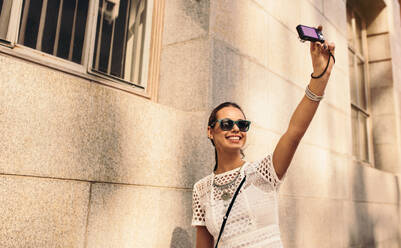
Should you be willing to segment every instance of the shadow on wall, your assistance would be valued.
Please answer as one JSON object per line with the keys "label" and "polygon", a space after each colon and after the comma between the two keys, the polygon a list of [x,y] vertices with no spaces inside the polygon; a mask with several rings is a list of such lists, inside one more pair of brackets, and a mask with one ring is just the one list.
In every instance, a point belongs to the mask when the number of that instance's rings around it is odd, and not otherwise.
{"label": "shadow on wall", "polygon": [[187,231],[179,227],[176,227],[173,232],[171,241],[170,248],[187,248],[192,247],[191,239]]}
{"label": "shadow on wall", "polygon": [[187,15],[191,17],[192,20],[205,30],[208,31],[209,29],[209,25],[210,1],[208,0],[199,0],[191,1],[185,0],[183,1],[184,7],[184,9]]}
{"label": "shadow on wall", "polygon": [[[376,239],[374,231],[374,221],[370,215],[369,210],[369,203],[359,202],[351,202],[351,206],[349,213],[349,217],[354,219],[350,219],[348,223],[352,223],[349,228],[348,238],[346,237],[348,241],[348,245],[373,245],[376,243]],[[352,170],[353,174],[350,178],[353,180],[351,182],[354,192],[358,192],[357,199],[366,199],[367,197],[365,177],[364,173],[365,169],[360,165],[354,165]]]}

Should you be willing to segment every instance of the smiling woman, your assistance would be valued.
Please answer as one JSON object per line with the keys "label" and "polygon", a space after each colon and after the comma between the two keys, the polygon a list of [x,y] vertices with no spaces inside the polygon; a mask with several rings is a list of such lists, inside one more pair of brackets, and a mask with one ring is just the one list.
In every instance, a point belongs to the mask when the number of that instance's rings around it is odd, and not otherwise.
{"label": "smiling woman", "polygon": [[[243,111],[238,105],[232,102],[222,103],[213,110],[209,118],[207,135],[214,147],[216,163],[213,173],[201,179],[194,185],[193,196],[193,214],[192,223],[197,229],[196,247],[200,248],[223,247],[231,248],[248,247],[283,247],[280,235],[278,212],[278,191],[300,141],[307,129],[317,109],[330,76],[334,61],[329,59],[334,53],[334,44],[313,42],[310,47],[313,69],[310,82],[306,89],[305,94],[292,116],[287,130],[280,139],[273,153],[269,154],[259,161],[251,162],[245,161],[242,149],[246,143],[247,135],[251,122],[247,120]],[[319,26],[320,32],[323,27]],[[321,75],[317,77],[312,75]]]}
{"label": "smiling woman", "polygon": [[[224,154],[222,149],[228,145],[228,149],[230,149],[230,145],[237,144],[234,150],[233,149],[234,153],[239,151],[241,159],[244,155],[241,148],[245,144],[246,140],[246,131],[249,131],[250,122],[245,120],[246,118],[240,106],[235,103],[229,102],[225,102],[216,107],[212,112],[209,118],[208,125],[208,137],[211,141],[215,149],[215,154],[216,164],[214,170],[224,171],[225,164],[222,160],[218,163],[218,148],[220,150],[220,154]],[[215,128],[216,126],[220,126],[221,129]],[[220,170],[217,166],[217,163],[220,165]],[[234,155],[235,159],[240,157]],[[241,128],[241,132],[236,131]],[[237,163],[241,163],[241,161],[236,161]],[[236,120],[235,123],[232,119]],[[223,160],[222,156],[220,159]],[[234,132],[227,132],[232,131]]]}

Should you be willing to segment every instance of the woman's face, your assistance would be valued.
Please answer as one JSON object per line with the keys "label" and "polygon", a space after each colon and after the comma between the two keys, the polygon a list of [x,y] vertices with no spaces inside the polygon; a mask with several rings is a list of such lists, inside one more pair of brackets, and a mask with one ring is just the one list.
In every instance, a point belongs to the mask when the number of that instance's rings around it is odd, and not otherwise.
{"label": "woman's face", "polygon": [[[214,128],[208,127],[208,134],[209,138],[213,139],[215,145],[217,150],[227,150],[229,151],[238,150],[244,146],[246,142],[246,132],[241,132],[235,123],[234,126],[231,130],[227,131],[223,131],[220,127],[220,123],[217,122]],[[245,117],[241,111],[237,108],[231,106],[225,107],[221,109],[217,112],[217,120],[225,119],[226,118],[230,119],[234,121],[240,120],[245,120]]]}

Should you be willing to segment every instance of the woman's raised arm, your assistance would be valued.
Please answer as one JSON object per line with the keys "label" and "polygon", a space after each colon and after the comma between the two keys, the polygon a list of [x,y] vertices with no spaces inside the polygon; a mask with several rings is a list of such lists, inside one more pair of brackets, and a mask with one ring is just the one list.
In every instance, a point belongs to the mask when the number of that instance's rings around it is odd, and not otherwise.
{"label": "woman's raised arm", "polygon": [[[287,130],[280,139],[273,153],[273,164],[277,175],[281,179],[287,170],[300,141],[301,140],[314,116],[320,102],[309,99],[305,94],[292,116]],[[325,69],[330,57],[330,53],[334,55],[335,46],[333,42],[328,45],[327,41],[323,44],[316,42],[310,44],[310,51],[313,67],[313,75],[316,76],[321,74]],[[311,78],[310,82],[308,86],[310,91],[317,96],[322,96],[328,82],[334,62],[334,58],[331,59],[326,71],[321,78]],[[321,26],[317,27],[322,30]]]}

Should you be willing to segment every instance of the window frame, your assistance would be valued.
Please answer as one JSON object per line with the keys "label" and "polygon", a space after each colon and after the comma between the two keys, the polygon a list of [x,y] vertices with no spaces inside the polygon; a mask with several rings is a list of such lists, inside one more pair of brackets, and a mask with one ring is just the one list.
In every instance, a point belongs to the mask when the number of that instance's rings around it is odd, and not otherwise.
{"label": "window frame", "polygon": [[[152,11],[150,32],[149,58],[146,65],[142,66],[148,66],[146,87],[141,87],[131,82],[129,83],[121,79],[107,75],[103,75],[99,73],[91,73],[91,51],[95,45],[91,41],[96,35],[96,13],[99,0],[89,0],[87,20],[83,47],[82,64],[76,63],[17,43],[20,26],[20,18],[22,14],[22,6],[23,0],[13,0],[14,21],[17,20],[17,22],[9,25],[9,28],[12,27],[13,35],[12,40],[8,41],[0,40],[0,52],[32,62],[67,73],[92,81],[128,92],[157,102],[157,94],[160,68],[160,64],[164,18],[165,0],[148,0],[153,2],[153,9]],[[14,5],[19,8],[14,9]]]}
{"label": "window frame", "polygon": [[17,40],[19,27],[20,27],[20,20],[19,22],[20,13],[22,9],[22,0],[10,0],[12,1],[12,5],[11,10],[9,22],[7,33],[8,33],[6,39],[1,39],[0,37],[0,44],[10,47],[14,46]]}
{"label": "window frame", "polygon": [[[366,109],[356,103],[353,103],[352,98],[350,100],[351,104],[351,112],[354,108],[358,112],[357,116],[358,126],[360,126],[359,121],[359,115],[363,115],[366,116],[366,124],[367,152],[368,162],[360,158],[363,156],[356,157],[352,150],[352,157],[354,161],[367,166],[374,167],[373,133],[372,126],[372,120],[370,94],[369,62],[368,57],[368,51],[367,36],[366,23],[362,14],[355,8],[347,4],[347,12],[351,12],[352,44],[347,39],[347,51],[352,54],[354,62],[354,78],[358,79],[358,60],[362,60],[363,64],[364,73],[363,74],[365,83],[364,92],[366,104]],[[362,41],[361,54],[357,51],[355,42],[358,42],[356,26],[355,15],[359,15],[358,16],[361,22],[361,37]],[[358,140],[359,155],[363,152],[364,148],[361,142],[362,138],[360,134],[358,134]],[[351,82],[351,77],[349,77],[350,83],[350,91],[352,91],[351,84],[356,82]],[[354,141],[352,141],[352,149],[354,149]],[[351,116],[351,126],[352,128],[353,119]],[[357,93],[359,99],[359,89]],[[352,96],[352,92],[350,92],[350,96]],[[350,61],[348,62],[349,66],[350,66]],[[351,137],[353,140],[353,135]],[[352,117],[352,111],[351,114]]]}
{"label": "window frame", "polygon": [[[92,28],[93,32],[91,32],[91,36],[89,37],[91,46],[89,47],[88,62],[87,69],[88,67],[88,73],[93,74],[100,77],[106,78],[111,78],[135,87],[139,87],[140,88],[145,89],[148,84],[148,76],[150,75],[145,75],[146,80],[144,84],[145,86],[140,85],[142,84],[135,84],[134,82],[128,81],[122,78],[117,77],[112,75],[109,75],[100,71],[95,70],[93,66],[92,67],[93,60],[95,56],[96,38],[97,21],[99,13],[98,9],[99,3],[99,2],[103,0],[94,0],[91,2],[95,3],[94,9],[93,18]],[[150,60],[150,51],[148,51],[146,55],[149,58],[145,60],[145,62]],[[152,9],[153,11],[154,6],[153,6],[155,1],[151,1]],[[149,29],[151,30],[153,25],[153,20],[150,21],[152,21],[151,25]],[[149,35],[151,40],[151,32],[147,34],[144,35]],[[145,49],[148,44],[145,42],[145,44],[144,42]],[[152,15],[148,18],[152,19]],[[140,69],[143,70],[144,66]],[[145,69],[145,73],[147,71],[149,71]]]}

